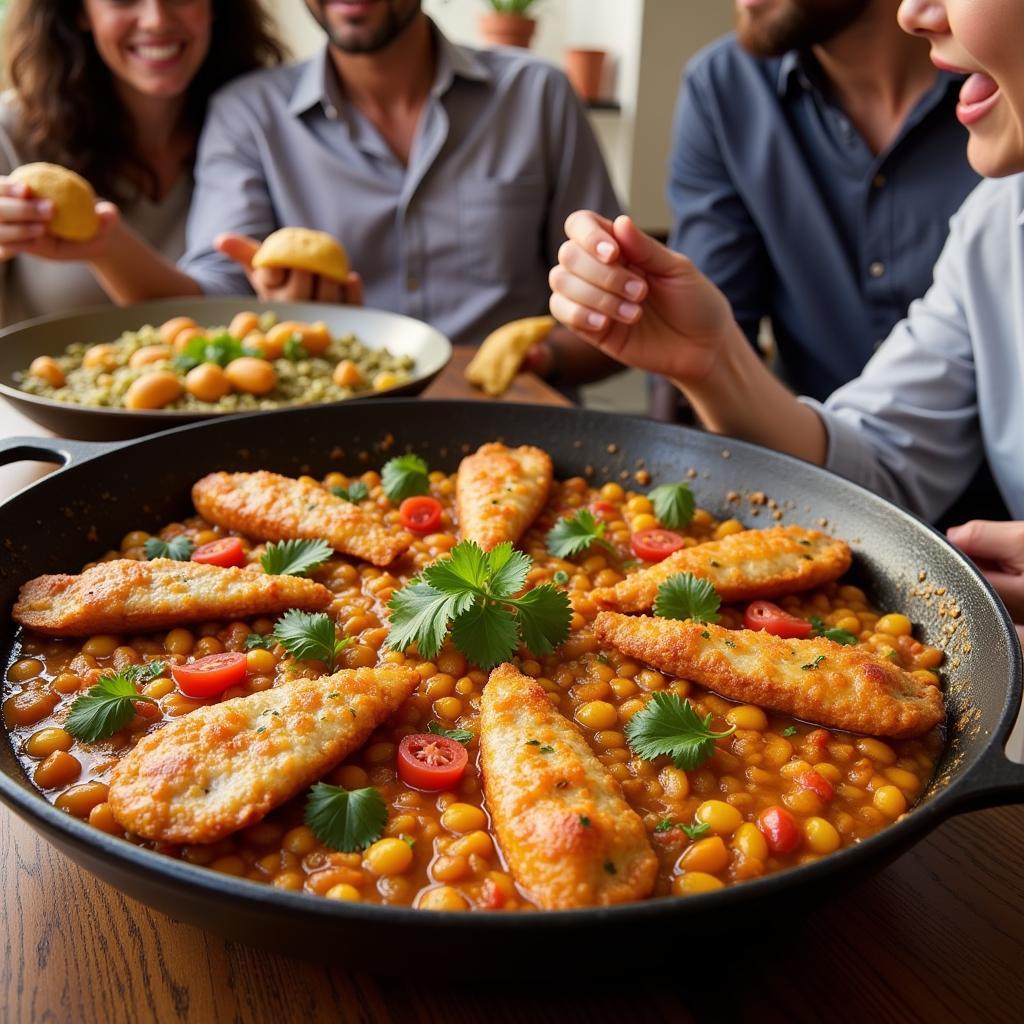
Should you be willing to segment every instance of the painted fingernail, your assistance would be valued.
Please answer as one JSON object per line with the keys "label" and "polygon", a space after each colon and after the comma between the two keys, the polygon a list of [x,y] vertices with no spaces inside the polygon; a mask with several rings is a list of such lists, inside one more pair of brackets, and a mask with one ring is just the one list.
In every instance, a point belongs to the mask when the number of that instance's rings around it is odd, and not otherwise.
{"label": "painted fingernail", "polygon": [[49,200],[42,200],[37,202],[36,208],[40,215],[47,215],[51,213],[53,209],[53,203]]}
{"label": "painted fingernail", "polygon": [[637,280],[630,280],[625,286],[625,291],[628,296],[635,300],[639,300],[643,293],[644,287],[643,283]]}
{"label": "painted fingernail", "polygon": [[596,312],[592,312],[587,315],[587,324],[592,328],[597,329],[604,328],[606,321],[606,317],[602,314]]}
{"label": "painted fingernail", "polygon": [[628,302],[624,302],[619,305],[618,310],[619,315],[624,319],[632,319],[638,315],[640,310],[639,306],[633,303]]}
{"label": "painted fingernail", "polygon": [[611,242],[603,241],[597,244],[597,252],[600,257],[607,259],[614,257],[615,249]]}

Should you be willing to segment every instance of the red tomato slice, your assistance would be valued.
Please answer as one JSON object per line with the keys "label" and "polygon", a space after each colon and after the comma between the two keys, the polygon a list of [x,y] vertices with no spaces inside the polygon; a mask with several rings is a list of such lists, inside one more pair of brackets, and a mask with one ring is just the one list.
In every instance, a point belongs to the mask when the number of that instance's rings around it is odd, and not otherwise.
{"label": "red tomato slice", "polygon": [[749,630],[763,630],[783,638],[808,638],[814,629],[810,622],[791,615],[775,604],[764,599],[749,604],[744,615],[744,625]]}
{"label": "red tomato slice", "polygon": [[240,538],[232,536],[218,539],[202,545],[194,550],[190,560],[205,564],[210,564],[222,567],[239,567],[245,565],[246,557]]}
{"label": "red tomato slice", "polygon": [[650,562],[660,562],[674,552],[684,547],[684,540],[682,536],[674,532],[658,528],[651,528],[634,533],[631,537],[631,548],[637,558]]}
{"label": "red tomato slice", "polygon": [[834,798],[834,789],[830,782],[815,770],[811,769],[797,776],[796,781],[800,786],[813,792],[826,803]]}
{"label": "red tomato slice", "polygon": [[426,534],[434,532],[441,526],[442,505],[431,496],[415,496],[404,499],[399,508],[400,521],[405,528],[421,534]]}
{"label": "red tomato slice", "polygon": [[617,506],[611,502],[606,500],[595,500],[589,504],[589,509],[596,518],[601,521],[608,522],[623,518],[622,514]]}
{"label": "red tomato slice", "polygon": [[449,738],[429,733],[408,735],[401,740],[397,757],[398,775],[406,784],[420,789],[433,791],[453,788],[465,773],[469,755],[463,745]]}
{"label": "red tomato slice", "polygon": [[764,837],[771,852],[775,854],[786,854],[796,849],[801,840],[801,832],[793,815],[786,809],[777,805],[766,808],[758,815],[757,824]]}
{"label": "red tomato slice", "polygon": [[238,652],[227,652],[203,657],[189,664],[172,666],[171,674],[179,689],[188,696],[199,698],[205,698],[218,695],[230,687],[243,681],[246,675],[246,654]]}

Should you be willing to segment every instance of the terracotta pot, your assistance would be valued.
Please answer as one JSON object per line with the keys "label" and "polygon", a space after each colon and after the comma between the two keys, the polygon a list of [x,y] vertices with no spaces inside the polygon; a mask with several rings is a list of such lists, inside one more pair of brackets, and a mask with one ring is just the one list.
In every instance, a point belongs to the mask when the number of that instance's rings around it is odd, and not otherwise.
{"label": "terracotta pot", "polygon": [[519,14],[495,12],[481,15],[479,21],[479,30],[484,42],[490,45],[529,47],[536,27],[536,20]]}
{"label": "terracotta pot", "polygon": [[606,52],[602,50],[573,48],[565,50],[565,70],[572,86],[582,100],[590,102],[600,99],[603,72]]}

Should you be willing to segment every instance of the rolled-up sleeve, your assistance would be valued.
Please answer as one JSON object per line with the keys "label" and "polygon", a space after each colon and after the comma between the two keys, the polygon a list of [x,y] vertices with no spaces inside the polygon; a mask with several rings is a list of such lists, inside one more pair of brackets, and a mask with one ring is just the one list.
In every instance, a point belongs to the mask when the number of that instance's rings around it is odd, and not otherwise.
{"label": "rolled-up sleeve", "polygon": [[958,218],[953,219],[949,238],[935,268],[933,284],[923,298],[912,303],[907,318],[899,323],[860,376],[837,391],[823,405],[809,398],[801,399],[820,413],[829,435],[826,467],[932,520],[938,519],[964,489],[982,459],[983,447],[978,408],[976,367],[965,302],[967,248],[960,232]]}

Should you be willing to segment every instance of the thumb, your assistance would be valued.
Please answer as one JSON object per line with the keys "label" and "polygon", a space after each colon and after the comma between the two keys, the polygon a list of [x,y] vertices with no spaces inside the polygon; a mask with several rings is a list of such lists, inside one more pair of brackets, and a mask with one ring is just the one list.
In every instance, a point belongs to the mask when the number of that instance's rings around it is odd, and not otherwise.
{"label": "thumb", "polygon": [[247,271],[252,271],[252,259],[259,247],[259,243],[253,238],[239,234],[223,233],[216,236],[214,240],[214,248],[239,264]]}
{"label": "thumb", "polygon": [[623,262],[633,267],[639,271],[661,276],[677,274],[692,267],[692,263],[684,256],[671,250],[640,230],[628,215],[620,215],[613,223],[613,234],[620,247]]}
{"label": "thumb", "polygon": [[1009,564],[1024,565],[1024,522],[972,520],[964,524],[947,529],[947,539],[973,558],[984,558]]}

